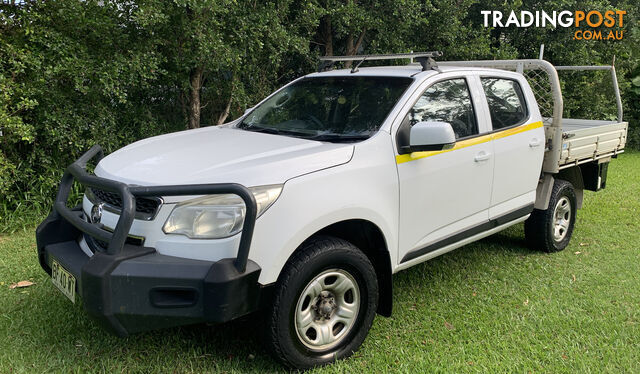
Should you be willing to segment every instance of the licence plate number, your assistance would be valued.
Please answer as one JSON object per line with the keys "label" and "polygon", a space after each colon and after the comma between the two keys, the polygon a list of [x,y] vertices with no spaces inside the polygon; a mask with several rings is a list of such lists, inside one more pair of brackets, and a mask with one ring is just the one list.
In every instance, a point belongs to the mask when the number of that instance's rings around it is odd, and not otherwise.
{"label": "licence plate number", "polygon": [[69,272],[65,269],[54,259],[52,262],[52,282],[66,297],[70,299],[72,303],[75,303],[76,281],[75,277]]}

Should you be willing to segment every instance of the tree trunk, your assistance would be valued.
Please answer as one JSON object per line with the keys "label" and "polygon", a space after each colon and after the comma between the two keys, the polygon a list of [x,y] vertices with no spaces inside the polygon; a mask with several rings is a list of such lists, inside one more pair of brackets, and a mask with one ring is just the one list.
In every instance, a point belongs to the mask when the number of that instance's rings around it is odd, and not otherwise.
{"label": "tree trunk", "polygon": [[322,27],[322,36],[325,48],[325,56],[334,56],[333,47],[333,36],[332,31],[331,16],[326,16],[321,19]]}
{"label": "tree trunk", "polygon": [[[350,55],[354,55],[353,51],[354,49],[354,39],[352,34],[349,34],[347,38],[346,45],[345,55],[350,56]],[[352,64],[352,61],[347,61],[343,64],[345,68],[350,68]]]}
{"label": "tree trunk", "polygon": [[[348,35],[346,43],[346,56],[352,56],[357,54],[357,52],[361,45],[364,37],[367,30],[365,27],[360,34],[354,44],[354,36],[351,34]],[[345,61],[345,68],[350,68],[352,64],[352,61]]]}
{"label": "tree trunk", "polygon": [[182,89],[179,93],[178,98],[182,115],[184,120],[187,120],[186,126],[188,129],[188,119],[189,115],[188,114],[188,108],[186,100],[186,93]]}
{"label": "tree trunk", "polygon": [[224,124],[230,112],[230,108],[232,103],[233,97],[233,91],[231,91],[229,95],[229,99],[226,106],[224,110],[219,116],[217,121],[217,125],[220,125]]}
{"label": "tree trunk", "polygon": [[191,70],[190,77],[190,90],[189,111],[188,128],[191,129],[200,128],[201,108],[201,104],[200,95],[202,86],[203,68],[199,66]]}

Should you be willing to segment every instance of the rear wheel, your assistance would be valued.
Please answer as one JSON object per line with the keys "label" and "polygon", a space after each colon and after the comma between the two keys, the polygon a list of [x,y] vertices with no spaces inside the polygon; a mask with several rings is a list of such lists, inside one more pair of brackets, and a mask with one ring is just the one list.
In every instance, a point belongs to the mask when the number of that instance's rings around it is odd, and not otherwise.
{"label": "rear wheel", "polygon": [[574,188],[570,182],[562,180],[555,180],[548,207],[546,210],[534,210],[531,215],[525,222],[525,237],[528,245],[533,249],[548,252],[555,252],[563,250],[568,245],[571,238],[575,222],[576,214],[576,198]]}
{"label": "rear wheel", "polygon": [[370,261],[363,253],[350,243],[340,239],[329,237],[321,237],[307,244],[296,253],[285,267],[281,276],[278,280],[275,299],[267,314],[267,344],[275,357],[289,367],[301,369],[324,365],[349,356],[359,347],[365,338],[374,318],[378,300],[378,287],[375,271]]}

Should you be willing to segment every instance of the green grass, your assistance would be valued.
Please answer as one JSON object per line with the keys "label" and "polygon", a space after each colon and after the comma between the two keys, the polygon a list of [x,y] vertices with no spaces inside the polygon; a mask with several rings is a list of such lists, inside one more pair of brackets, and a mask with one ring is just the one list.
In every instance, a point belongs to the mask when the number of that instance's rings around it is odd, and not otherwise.
{"label": "green grass", "polygon": [[[378,317],[362,348],[351,358],[316,372],[477,372],[640,372],[640,171],[640,152],[623,155],[611,165],[607,189],[597,193],[586,193],[584,207],[580,212],[571,245],[562,253],[550,254],[531,252],[525,248],[521,225],[395,275],[394,314],[392,318]],[[262,349],[255,332],[261,326],[251,319],[214,327],[201,325],[147,333],[124,339],[112,337],[96,326],[83,312],[81,306],[69,303],[54,287],[36,262],[33,229],[0,237],[0,372],[195,372],[270,372],[283,370]],[[9,283],[30,279],[36,285],[23,289],[8,289]]]}
{"label": "green grass", "polygon": [[42,221],[46,216],[51,207],[44,208],[41,203],[24,202],[15,207],[11,207],[3,205],[0,205],[0,235],[7,234],[12,234],[20,231],[33,233],[33,226]]}

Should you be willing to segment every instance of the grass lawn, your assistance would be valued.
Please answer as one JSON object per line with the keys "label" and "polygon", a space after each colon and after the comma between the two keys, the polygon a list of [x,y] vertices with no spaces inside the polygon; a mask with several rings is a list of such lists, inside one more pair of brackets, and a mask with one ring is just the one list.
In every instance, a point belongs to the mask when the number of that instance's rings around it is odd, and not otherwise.
{"label": "grass lawn", "polygon": [[[548,254],[532,252],[525,248],[521,225],[395,275],[394,314],[392,318],[378,317],[362,348],[351,358],[315,372],[375,372],[400,371],[409,373],[430,371],[449,372],[640,372],[640,169],[640,153],[623,154],[611,164],[607,188],[599,193],[586,192],[584,207],[580,210],[571,245],[562,253]],[[29,227],[26,231],[0,237],[0,373],[23,372],[274,372],[283,369],[263,351],[255,332],[260,327],[255,317],[219,326],[196,326],[146,333],[123,339],[109,335],[95,325],[84,313],[80,305],[73,305],[56,289],[38,265],[35,254],[34,228]],[[10,289],[9,284],[28,279],[36,284],[28,288]]]}

